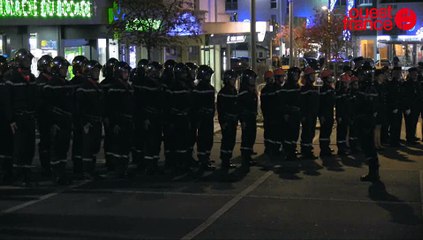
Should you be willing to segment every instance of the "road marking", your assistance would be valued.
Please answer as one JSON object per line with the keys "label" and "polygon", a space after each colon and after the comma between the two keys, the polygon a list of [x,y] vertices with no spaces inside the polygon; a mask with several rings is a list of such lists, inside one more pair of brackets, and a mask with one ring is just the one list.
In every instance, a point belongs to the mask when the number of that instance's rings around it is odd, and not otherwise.
{"label": "road marking", "polygon": [[192,239],[202,232],[214,223],[214,222],[235,205],[243,198],[255,189],[274,173],[270,171],[268,171],[256,181],[240,193],[238,194],[228,202],[224,205],[212,215],[204,222],[193,230],[181,238],[181,239],[185,240],[189,240]]}
{"label": "road marking", "polygon": [[22,209],[40,202],[46,200],[59,194],[64,192],[65,191],[70,189],[79,187],[91,181],[89,180],[76,184],[72,185],[68,187],[55,192],[46,194],[39,197],[38,199],[29,201],[7,209],[1,211],[0,214],[0,215],[7,214],[17,211]]}
{"label": "road marking", "polygon": [[420,201],[422,213],[422,217],[423,215],[423,171],[420,171],[420,176],[419,180],[420,188]]}

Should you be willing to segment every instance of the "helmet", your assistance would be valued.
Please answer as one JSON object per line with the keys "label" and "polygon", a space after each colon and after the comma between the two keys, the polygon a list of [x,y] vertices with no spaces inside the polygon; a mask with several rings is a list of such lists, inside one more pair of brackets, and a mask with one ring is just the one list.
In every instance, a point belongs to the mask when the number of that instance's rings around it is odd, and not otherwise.
{"label": "helmet", "polygon": [[197,79],[198,79],[202,81],[206,81],[210,82],[212,76],[214,72],[211,67],[210,67],[207,65],[200,65],[197,71]]}
{"label": "helmet", "polygon": [[189,70],[190,76],[192,79],[193,81],[196,78],[198,66],[197,64],[191,62],[187,62],[185,65],[187,66]]}
{"label": "helmet", "polygon": [[[116,78],[123,78],[122,74],[125,70],[126,71],[128,72],[128,76],[129,78],[129,73],[131,69],[128,63],[122,61],[115,63],[113,70],[113,76]],[[123,79],[126,80],[128,79]]]}
{"label": "helmet", "polygon": [[[83,70],[82,71],[83,75],[89,78],[91,78],[95,80],[98,80],[99,76],[99,72],[102,68],[101,64],[98,61],[94,60],[89,60],[91,61],[87,61],[83,66]],[[98,72],[97,72],[93,70],[98,69]]]}
{"label": "helmet", "polygon": [[155,78],[159,78],[160,77],[160,73],[162,69],[163,68],[161,64],[155,61],[153,62],[152,62],[147,65],[146,74],[149,77]]}
{"label": "helmet", "polygon": [[138,61],[137,68],[142,68],[146,69],[148,64],[149,64],[149,61],[146,59],[141,59]]}
{"label": "helmet", "polygon": [[264,77],[265,79],[270,78],[272,78],[274,75],[275,74],[271,71],[269,70],[264,73]]}
{"label": "helmet", "polygon": [[6,58],[0,55],[0,75],[3,75],[9,68],[9,66]]}
{"label": "helmet", "polygon": [[105,64],[102,69],[102,70],[104,77],[108,78],[113,76],[113,68],[116,63],[119,62],[116,58],[110,58]]}
{"label": "helmet", "polygon": [[37,70],[41,72],[47,73],[51,72],[51,69],[49,69],[50,65],[53,60],[53,57],[49,55],[43,55],[37,62]]}
{"label": "helmet", "polygon": [[26,49],[24,49],[22,48],[15,52],[14,59],[18,66],[24,68],[30,68],[31,62],[33,57],[34,57],[31,53],[31,52]]}
{"label": "helmet", "polygon": [[351,78],[350,76],[346,74],[342,74],[340,78],[341,81],[344,82],[348,82],[352,79]]}
{"label": "helmet", "polygon": [[185,78],[187,78],[189,74],[189,70],[187,66],[185,64],[181,63],[177,63],[174,67],[174,71],[175,79],[178,80]]}
{"label": "helmet", "polygon": [[72,70],[74,75],[76,75],[82,73],[82,68],[83,66],[88,60],[85,56],[79,55],[75,57],[72,62]]}
{"label": "helmet", "polygon": [[254,86],[256,82],[257,75],[254,71],[250,69],[247,69],[243,71],[240,78],[240,82],[241,86],[248,86],[246,85]]}
{"label": "helmet", "polygon": [[166,62],[164,64],[164,68],[167,69],[174,69],[172,68],[176,65],[176,61],[172,59],[168,59],[170,60],[166,60]]}
{"label": "helmet", "polygon": [[[67,73],[67,70],[70,65],[70,64],[64,57],[58,56],[54,58],[51,63],[51,73],[56,76],[62,77],[66,77]],[[62,69],[66,69],[66,72],[61,72]]]}
{"label": "helmet", "polygon": [[276,69],[275,69],[273,73],[275,77],[276,76],[280,76],[285,74],[285,72],[282,68],[278,68]]}
{"label": "helmet", "polygon": [[227,70],[224,72],[223,79],[224,83],[227,84],[230,80],[235,79],[239,76],[237,74],[232,68],[231,70]]}
{"label": "helmet", "polygon": [[332,71],[328,69],[325,69],[321,71],[320,76],[322,78],[327,78],[333,76],[333,72]]}
{"label": "helmet", "polygon": [[304,74],[307,75],[316,73],[315,72],[315,70],[314,69],[310,67],[306,67],[304,70]]}

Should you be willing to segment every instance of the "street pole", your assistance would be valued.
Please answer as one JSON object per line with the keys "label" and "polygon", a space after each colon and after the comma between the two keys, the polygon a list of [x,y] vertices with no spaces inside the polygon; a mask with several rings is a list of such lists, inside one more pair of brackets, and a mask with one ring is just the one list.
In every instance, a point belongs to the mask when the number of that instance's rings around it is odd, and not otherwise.
{"label": "street pole", "polygon": [[292,67],[294,66],[294,53],[293,32],[293,0],[289,0],[289,40],[289,53],[289,66]]}
{"label": "street pole", "polygon": [[256,1],[255,0],[251,0],[251,19],[250,23],[251,33],[251,46],[250,44],[251,52],[251,67],[253,71],[256,71],[257,56],[256,47],[257,42],[256,23],[256,7],[255,9],[256,3],[255,5]]}

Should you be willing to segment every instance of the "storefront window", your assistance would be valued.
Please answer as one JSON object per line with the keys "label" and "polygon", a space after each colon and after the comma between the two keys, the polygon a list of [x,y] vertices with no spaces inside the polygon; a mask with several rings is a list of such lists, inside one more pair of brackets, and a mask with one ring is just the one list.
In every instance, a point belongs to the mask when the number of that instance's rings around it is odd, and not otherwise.
{"label": "storefront window", "polygon": [[360,46],[361,52],[361,56],[368,58],[374,58],[374,41],[372,40],[361,40]]}

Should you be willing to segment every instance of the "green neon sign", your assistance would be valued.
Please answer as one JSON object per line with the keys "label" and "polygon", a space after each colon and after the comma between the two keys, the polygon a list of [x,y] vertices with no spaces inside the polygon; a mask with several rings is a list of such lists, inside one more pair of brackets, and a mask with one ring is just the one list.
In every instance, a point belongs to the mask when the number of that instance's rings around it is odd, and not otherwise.
{"label": "green neon sign", "polygon": [[21,18],[27,18],[31,17],[40,18],[91,18],[92,14],[92,0],[0,0],[0,18],[8,17]]}

